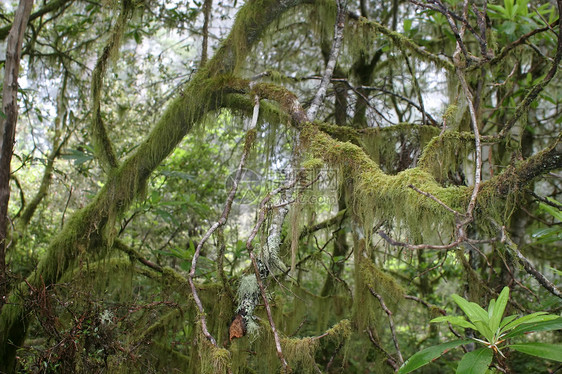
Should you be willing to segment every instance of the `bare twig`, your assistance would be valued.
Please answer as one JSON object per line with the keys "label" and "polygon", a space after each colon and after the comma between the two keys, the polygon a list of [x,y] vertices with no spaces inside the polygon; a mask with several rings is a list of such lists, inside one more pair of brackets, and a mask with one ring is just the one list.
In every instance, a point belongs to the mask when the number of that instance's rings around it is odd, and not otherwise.
{"label": "bare twig", "polygon": [[367,330],[369,337],[370,341],[372,342],[374,346],[386,355],[387,359],[387,363],[396,371],[399,369],[400,365],[397,364],[395,358],[382,347],[375,337],[370,327]]}
{"label": "bare twig", "polygon": [[505,242],[507,248],[514,253],[519,261],[526,271],[528,273],[532,276],[546,289],[551,293],[557,297],[562,299],[562,293],[555,285],[533,266],[531,262],[521,253],[514,242],[510,239],[504,226],[502,229],[502,241]]}
{"label": "bare twig", "polygon": [[399,345],[396,334],[396,332],[392,315],[394,314],[388,308],[385,303],[384,300],[380,294],[376,293],[372,287],[369,287],[369,290],[373,296],[375,296],[379,301],[383,310],[387,314],[391,331],[391,333],[397,353],[400,365],[404,363],[404,361]]}
{"label": "bare twig", "polygon": [[456,216],[458,217],[462,216],[462,214],[455,210],[451,208],[443,202],[433,195],[429,193],[423,191],[414,186],[415,185],[410,184],[408,187],[421,194],[433,200],[439,204],[447,210],[452,213]]}
{"label": "bare twig", "polygon": [[256,96],[251,128],[247,133],[244,148],[236,174],[222,214],[219,220],[212,225],[200,241],[193,256],[191,269],[188,275],[188,279],[194,300],[198,308],[200,316],[201,326],[204,335],[212,344],[216,346],[216,341],[212,335],[208,332],[203,306],[197,292],[193,279],[196,271],[197,261],[203,246],[215,230],[226,224],[238,187],[239,183],[243,173],[243,169],[250,150],[250,147],[255,138],[255,129],[259,113],[259,98]]}
{"label": "bare twig", "polygon": [[407,243],[401,242],[394,240],[387,235],[384,231],[381,230],[377,232],[382,238],[390,244],[396,246],[403,247],[412,250],[430,249],[441,250],[447,250],[456,247],[463,241],[458,239],[448,244],[444,245],[434,245],[424,244],[414,245]]}
{"label": "bare twig", "polygon": [[324,99],[327,89],[329,83],[336,65],[337,59],[339,55],[343,37],[343,32],[346,14],[345,7],[343,0],[337,0],[337,15],[334,30],[334,36],[331,50],[324,74],[317,92],[307,113],[309,120],[314,120],[321,104]]}

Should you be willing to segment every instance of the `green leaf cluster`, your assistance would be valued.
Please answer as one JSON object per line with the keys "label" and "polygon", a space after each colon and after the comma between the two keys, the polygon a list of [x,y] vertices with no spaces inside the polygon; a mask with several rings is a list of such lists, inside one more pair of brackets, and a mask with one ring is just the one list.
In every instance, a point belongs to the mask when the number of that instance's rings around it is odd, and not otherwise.
{"label": "green leaf cluster", "polygon": [[472,329],[481,336],[477,338],[456,340],[424,349],[410,357],[397,373],[403,374],[411,372],[425,365],[444,354],[450,349],[475,341],[483,347],[465,354],[459,363],[456,372],[460,374],[470,374],[486,373],[495,356],[505,357],[501,350],[507,348],[527,354],[551,360],[562,362],[562,345],[536,342],[527,342],[515,344],[509,344],[508,339],[519,337],[530,332],[555,330],[562,329],[562,318],[543,312],[537,312],[521,317],[514,315],[503,317],[509,297],[509,288],[505,286],[497,299],[491,299],[487,311],[475,303],[453,293],[452,298],[465,314],[468,320],[463,316],[443,316],[435,318],[430,322],[446,322],[459,327]]}

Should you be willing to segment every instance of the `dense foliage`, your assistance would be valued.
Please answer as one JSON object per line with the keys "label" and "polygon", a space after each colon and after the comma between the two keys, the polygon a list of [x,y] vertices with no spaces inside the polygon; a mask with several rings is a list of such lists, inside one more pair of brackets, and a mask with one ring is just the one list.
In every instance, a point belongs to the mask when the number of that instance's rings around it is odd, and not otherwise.
{"label": "dense foliage", "polygon": [[[0,199],[9,199],[7,220],[0,220],[0,292],[0,372],[41,372],[336,373],[395,372],[417,351],[419,361],[402,369],[430,373],[448,372],[482,356],[480,372],[554,372],[560,369],[561,318],[562,240],[562,98],[560,68],[562,56],[562,0],[386,0],[377,2],[334,0],[269,0],[184,2],[169,0],[44,0],[35,3],[22,31],[21,62],[9,52],[16,44],[17,9],[29,0],[0,3],[0,65],[8,79],[13,61],[20,64],[17,89],[18,115],[8,189],[0,183]],[[2,137],[13,116],[9,106],[1,107]],[[1,90],[6,101],[12,86],[5,83]],[[535,334],[509,334],[508,327]],[[0,151],[12,148],[0,141]]]}

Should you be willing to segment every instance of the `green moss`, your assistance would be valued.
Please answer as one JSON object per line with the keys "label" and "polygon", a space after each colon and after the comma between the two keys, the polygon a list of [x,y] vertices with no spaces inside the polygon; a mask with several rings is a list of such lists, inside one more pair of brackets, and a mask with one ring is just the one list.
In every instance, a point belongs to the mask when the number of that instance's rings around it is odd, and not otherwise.
{"label": "green moss", "polygon": [[285,338],[281,339],[281,344],[282,350],[291,368],[294,372],[309,373],[313,372],[316,365],[314,357],[319,345],[318,339],[307,337],[305,338]]}
{"label": "green moss", "polygon": [[321,168],[324,164],[324,162],[319,158],[309,158],[301,163],[301,167],[304,169],[308,170],[312,170]]}
{"label": "green moss", "polygon": [[430,141],[424,149],[423,153],[418,162],[418,166],[424,170],[428,171],[439,183],[446,184],[449,178],[450,173],[455,173],[460,169],[462,169],[462,165],[468,158],[469,153],[474,149],[474,134],[466,132],[457,132],[451,131],[435,137]]}
{"label": "green moss", "polygon": [[200,370],[200,374],[217,374],[228,373],[231,366],[230,363],[231,357],[230,352],[226,349],[217,347],[212,345],[201,335],[200,338],[199,356],[201,365]]}
{"label": "green moss", "polygon": [[330,165],[341,167],[346,178],[352,178],[354,193],[353,206],[355,215],[366,225],[366,232],[370,232],[368,226],[372,224],[374,219],[394,222],[396,226],[404,228],[411,241],[428,240],[434,239],[433,234],[438,228],[441,233],[451,233],[454,227],[454,215],[446,210],[436,202],[407,187],[411,184],[422,190],[435,196],[452,208],[462,210],[467,202],[466,187],[441,187],[431,174],[419,167],[405,170],[395,175],[385,174],[374,161],[367,156],[358,146],[350,143],[343,143],[335,140],[312,125],[306,127],[301,133],[303,142],[312,156],[321,158]]}
{"label": "green moss", "polygon": [[445,59],[443,59],[429,52],[404,35],[389,29],[377,22],[361,17],[359,22],[359,27],[367,29],[372,33],[376,34],[382,34],[390,38],[390,39],[396,46],[402,50],[408,50],[421,60],[434,63],[437,66],[452,72],[454,71],[454,67],[452,63]]}
{"label": "green moss", "polygon": [[351,321],[347,319],[344,319],[340,321],[326,332],[328,336],[334,339],[341,340],[346,340],[350,337],[352,332],[351,325]]}
{"label": "green moss", "polygon": [[385,301],[385,304],[395,313],[398,307],[404,299],[405,291],[399,283],[395,281],[393,277],[379,269],[373,262],[365,258],[359,262],[359,271],[363,279],[366,286],[372,288],[377,293],[382,296]]}

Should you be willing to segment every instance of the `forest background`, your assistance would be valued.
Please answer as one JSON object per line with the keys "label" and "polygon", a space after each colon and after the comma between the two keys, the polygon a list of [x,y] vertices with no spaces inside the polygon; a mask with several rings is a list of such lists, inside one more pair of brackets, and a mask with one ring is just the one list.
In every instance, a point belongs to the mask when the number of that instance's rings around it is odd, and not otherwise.
{"label": "forest background", "polygon": [[[492,372],[555,372],[560,370],[560,317],[526,331],[545,330],[497,344],[512,344],[501,349],[492,344],[479,349],[479,332],[455,318],[468,310],[457,307],[455,294],[485,308],[505,303],[506,314],[522,316],[540,312],[561,315],[562,176],[562,94],[559,70],[562,54],[561,0],[390,0],[380,1],[308,0],[190,1],[154,0],[23,0],[0,4],[0,63],[3,73],[0,143],[0,372],[43,372],[334,373],[395,372],[417,351],[457,338],[470,339],[418,371],[439,373],[453,371],[464,353]],[[533,343],[532,357],[516,343]],[[445,315],[449,328],[429,321]],[[484,361],[469,352],[484,352]]]}

